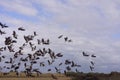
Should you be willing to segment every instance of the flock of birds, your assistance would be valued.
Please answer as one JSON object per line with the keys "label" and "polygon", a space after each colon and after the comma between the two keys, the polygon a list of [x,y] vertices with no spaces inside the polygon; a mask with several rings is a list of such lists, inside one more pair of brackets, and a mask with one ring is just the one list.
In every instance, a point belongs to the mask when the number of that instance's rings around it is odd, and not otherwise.
{"label": "flock of birds", "polygon": [[[17,41],[19,36],[17,32],[23,32],[27,30],[22,27],[19,27],[16,32],[15,29],[10,36],[10,34],[6,37],[4,39],[4,46],[0,47],[0,63],[3,62],[4,62],[4,67],[0,66],[0,70],[6,69],[10,72],[16,72],[16,75],[19,76],[19,70],[22,66],[22,73],[23,71],[26,75],[27,76],[32,76],[32,73],[36,72],[38,77],[42,72],[40,70],[41,67],[50,66],[54,63],[55,63],[55,59],[56,60],[63,57],[63,54],[61,53],[57,53],[50,48],[38,48],[37,46],[39,45],[44,46],[42,45],[46,46],[51,44],[50,39],[43,39],[45,38],[39,39],[35,39],[36,35],[37,37],[38,35],[35,30],[31,35],[23,35],[24,42],[20,44],[20,46],[16,44],[20,42]],[[68,59],[66,59],[62,62],[58,63],[58,66],[54,66],[54,68],[46,68],[47,71],[50,72],[54,69],[57,73],[61,73],[63,71],[65,75],[67,72],[72,70],[72,68],[75,68],[75,71],[78,72],[79,72],[78,68],[82,66],[76,63],[72,60]],[[0,27],[1,25],[0,32],[0,36],[7,34],[8,33],[4,31],[5,28],[9,28],[6,24],[2,24],[0,21]],[[61,35],[57,37],[59,38],[57,39],[63,39],[64,41],[69,43],[72,42],[72,39],[69,39],[68,37]],[[95,54],[89,55],[83,51],[82,54],[85,57],[89,57],[96,58]],[[92,61],[90,61],[91,65],[90,66],[90,70],[93,71],[94,67],[94,62]],[[6,57],[5,51],[7,51],[13,55],[9,58]],[[30,52],[32,53],[24,53],[24,51],[26,47],[30,48]],[[59,67],[61,66],[65,66],[65,69],[60,69]],[[17,48],[13,46],[17,45],[19,47],[18,48],[17,50],[14,48]],[[34,65],[39,65],[39,67],[34,67]],[[57,78],[52,74],[51,76],[54,78]],[[36,42],[36,44],[35,45],[32,41]],[[8,74],[9,73],[4,73],[4,75]],[[47,58],[44,56],[48,56]],[[44,57],[44,60],[40,60],[43,59]],[[1,43],[2,45],[2,42]]]}
{"label": "flock of birds", "polygon": [[[85,57],[89,57],[96,58],[96,56],[94,54],[90,55],[84,52],[82,52],[83,56]],[[91,64],[89,67],[92,72],[94,69],[95,62],[94,61],[90,61],[90,65]]]}

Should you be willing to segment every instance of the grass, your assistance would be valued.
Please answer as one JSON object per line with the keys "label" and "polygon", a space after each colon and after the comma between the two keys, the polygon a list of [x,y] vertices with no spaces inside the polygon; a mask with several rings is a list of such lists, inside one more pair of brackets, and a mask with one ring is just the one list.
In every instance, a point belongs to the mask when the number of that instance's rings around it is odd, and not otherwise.
{"label": "grass", "polygon": [[[0,80],[56,80],[54,79],[52,78],[50,73],[46,74],[42,74],[38,76],[35,74],[31,74],[35,77],[26,77],[24,73],[20,73],[20,76],[16,76],[16,73],[14,72],[10,72],[9,74],[5,75],[2,74],[4,73],[0,73]],[[54,74],[58,79],[57,80],[71,80],[71,78],[66,76],[62,74]]]}
{"label": "grass", "polygon": [[[0,80],[53,80],[55,79],[49,78],[0,78]],[[69,78],[60,78],[57,80],[72,80]]]}
{"label": "grass", "polygon": [[3,75],[3,73],[0,73],[0,80],[120,80],[120,73],[116,72],[112,72],[108,74],[100,73],[77,73],[71,72],[67,73],[66,77],[64,74],[54,74],[54,76],[55,76],[59,79],[54,79],[52,78],[50,73],[46,74],[42,74],[38,76],[35,74],[31,74],[35,77],[26,77],[24,73],[21,73],[20,76],[16,76],[15,72],[12,72],[7,75]]}

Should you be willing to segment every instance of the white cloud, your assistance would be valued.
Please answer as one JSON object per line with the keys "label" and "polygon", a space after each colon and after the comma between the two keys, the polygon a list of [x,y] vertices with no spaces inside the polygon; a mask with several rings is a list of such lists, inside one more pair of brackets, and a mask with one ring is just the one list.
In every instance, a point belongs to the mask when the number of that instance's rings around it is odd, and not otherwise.
{"label": "white cloud", "polygon": [[2,8],[8,11],[12,11],[14,13],[15,12],[28,16],[36,16],[38,12],[33,6],[32,3],[30,3],[27,1],[20,0],[22,1],[14,0],[12,1],[6,0],[2,1],[1,0],[0,6],[4,7]]}

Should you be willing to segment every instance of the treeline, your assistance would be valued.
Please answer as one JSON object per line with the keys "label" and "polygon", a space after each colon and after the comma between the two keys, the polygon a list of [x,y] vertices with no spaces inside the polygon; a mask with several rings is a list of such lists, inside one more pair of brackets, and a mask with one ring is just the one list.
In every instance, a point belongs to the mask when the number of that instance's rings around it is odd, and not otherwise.
{"label": "treeline", "polygon": [[73,72],[67,72],[66,76],[73,78],[71,79],[74,80],[120,80],[120,72],[118,72],[114,71],[116,72],[106,73],[89,73],[77,72],[79,73]]}

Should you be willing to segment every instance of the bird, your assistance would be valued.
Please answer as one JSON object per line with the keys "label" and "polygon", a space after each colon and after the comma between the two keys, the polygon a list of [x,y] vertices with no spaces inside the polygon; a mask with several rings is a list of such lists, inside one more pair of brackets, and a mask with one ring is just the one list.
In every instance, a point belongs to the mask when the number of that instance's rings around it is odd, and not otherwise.
{"label": "bird", "polygon": [[7,45],[9,52],[15,52],[13,46],[14,45],[9,45],[8,47]]}
{"label": "bird", "polygon": [[92,65],[93,67],[95,63],[92,61],[89,62],[92,64]]}
{"label": "bird", "polygon": [[96,57],[93,53],[91,56],[91,57],[95,58]]}
{"label": "bird", "polygon": [[11,43],[17,43],[17,41],[16,40],[12,40]]}
{"label": "bird", "polygon": [[4,24],[5,25],[1,28],[7,28],[9,27]]}
{"label": "bird", "polygon": [[64,37],[65,42],[72,42],[72,39],[67,38],[69,37]]}
{"label": "bird", "polygon": [[7,28],[9,27],[5,25],[7,24],[2,24],[0,21],[0,26],[3,28]]}
{"label": "bird", "polygon": [[84,56],[88,57],[89,55],[84,52],[82,52],[83,56]]}
{"label": "bird", "polygon": [[71,64],[71,61],[67,60],[65,60],[65,64],[67,65]]}
{"label": "bird", "polygon": [[0,21],[0,26],[3,27],[4,25],[4,23],[3,25]]}
{"label": "bird", "polygon": [[50,44],[50,40],[48,39],[47,39],[45,44],[49,45]]}
{"label": "bird", "polygon": [[31,43],[33,42],[29,42],[30,47],[32,48],[34,44]]}
{"label": "bird", "polygon": [[62,57],[64,56],[60,53],[57,53],[56,56],[58,57]]}
{"label": "bird", "polygon": [[93,71],[94,67],[93,66],[89,66],[91,71]]}
{"label": "bird", "polygon": [[7,67],[7,69],[10,69],[10,67]]}
{"label": "bird", "polygon": [[19,70],[19,66],[17,66],[14,68],[15,72],[18,68]]}
{"label": "bird", "polygon": [[76,67],[75,71],[78,73],[79,73],[78,69]]}
{"label": "bird", "polygon": [[55,68],[56,72],[59,72],[60,70],[60,68],[59,70],[56,66]]}
{"label": "bird", "polygon": [[72,62],[71,67],[75,67],[76,65],[72,60],[71,64]]}
{"label": "bird", "polygon": [[12,34],[15,39],[17,39],[17,35],[15,31],[13,31],[13,34]]}
{"label": "bird", "polygon": [[71,70],[70,66],[68,66],[66,67],[67,71],[70,71]]}
{"label": "bird", "polygon": [[51,65],[52,63],[52,61],[51,63],[49,59],[48,62],[48,64]]}
{"label": "bird", "polygon": [[6,37],[4,42],[6,46],[7,45],[10,45],[12,42],[12,38],[10,37]]}
{"label": "bird", "polygon": [[2,34],[6,34],[6,32],[1,30],[0,31],[1,36]]}
{"label": "bird", "polygon": [[34,36],[37,36],[37,34],[35,30],[34,32]]}
{"label": "bird", "polygon": [[5,61],[6,64],[7,62],[7,64],[11,62],[7,61]]}
{"label": "bird", "polygon": [[23,27],[19,27],[18,30],[22,31],[26,31],[25,30]]}
{"label": "bird", "polygon": [[40,62],[40,66],[44,66],[43,67],[45,66],[44,62]]}
{"label": "bird", "polygon": [[0,51],[4,51],[4,47],[2,47],[1,46]]}
{"label": "bird", "polygon": [[24,65],[25,69],[27,65],[25,62]]}
{"label": "bird", "polygon": [[62,63],[59,63],[59,67],[60,66],[64,63],[60,62]]}
{"label": "bird", "polygon": [[69,41],[68,39],[68,42],[72,42],[71,38]]}
{"label": "bird", "polygon": [[50,69],[48,69],[48,72],[52,70]]}
{"label": "bird", "polygon": [[45,41],[42,37],[41,41],[43,45],[45,42]]}
{"label": "bird", "polygon": [[2,58],[5,58],[5,56],[2,56]]}
{"label": "bird", "polygon": [[68,39],[68,38],[69,37],[65,37],[64,39],[66,43]]}
{"label": "bird", "polygon": [[38,38],[37,41],[38,45],[42,44],[41,43],[41,42]]}
{"label": "bird", "polygon": [[52,53],[52,51],[49,47],[48,49],[48,52],[46,53]]}
{"label": "bird", "polygon": [[57,38],[59,39],[63,37],[63,35],[61,35]]}

